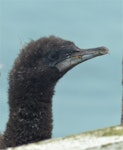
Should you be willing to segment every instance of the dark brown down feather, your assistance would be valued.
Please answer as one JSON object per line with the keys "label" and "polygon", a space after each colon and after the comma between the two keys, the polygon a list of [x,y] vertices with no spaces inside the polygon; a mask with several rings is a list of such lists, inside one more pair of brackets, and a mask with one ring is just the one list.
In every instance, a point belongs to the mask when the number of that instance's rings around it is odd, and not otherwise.
{"label": "dark brown down feather", "polygon": [[75,46],[73,42],[68,41],[52,36],[46,38],[41,38],[36,41],[32,41],[26,46],[22,49],[19,55],[15,61],[12,69],[9,75],[9,91],[8,89],[9,98],[8,102],[9,106],[9,119],[4,134],[0,138],[0,149],[8,147],[13,147],[21,145],[51,138],[52,134],[52,127],[53,129],[52,122],[53,122],[52,117],[52,98],[54,93],[54,89],[57,82],[66,72],[76,65],[84,61],[100,55],[103,55],[107,53],[107,49],[103,47],[90,50],[82,51],[77,47]]}
{"label": "dark brown down feather", "polygon": [[20,145],[38,141],[51,138],[52,132],[52,97],[54,93],[54,87],[58,79],[64,74],[60,74],[56,68],[49,67],[46,62],[46,65],[43,60],[47,55],[49,51],[59,50],[63,50],[67,47],[71,46],[72,42],[66,41],[59,38],[52,36],[48,38],[42,38],[36,41],[31,41],[26,47],[22,49],[14,64],[12,69],[9,75],[9,111],[10,111],[9,115],[9,119],[4,134],[1,138],[0,148],[10,147],[14,147]]}

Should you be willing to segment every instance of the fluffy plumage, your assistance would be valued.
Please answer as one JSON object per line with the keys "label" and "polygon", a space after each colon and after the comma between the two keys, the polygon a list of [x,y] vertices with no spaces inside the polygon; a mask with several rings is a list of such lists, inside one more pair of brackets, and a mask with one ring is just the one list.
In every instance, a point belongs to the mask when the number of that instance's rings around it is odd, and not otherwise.
{"label": "fluffy plumage", "polygon": [[[32,41],[25,47],[21,51],[19,55],[15,61],[12,69],[9,75],[9,102],[8,100],[9,106],[9,119],[3,136],[0,142],[0,148],[13,147],[20,145],[38,141],[47,139],[51,138],[52,132],[52,97],[54,93],[54,88],[58,80],[69,70],[80,62],[85,61],[85,57],[83,57],[83,49],[81,52],[81,59],[80,54],[79,48],[75,46],[73,42],[68,41],[52,36],[51,36],[47,38],[42,38],[36,41]],[[103,54],[94,55],[94,53],[92,58]],[[100,50],[100,51],[104,51],[104,47]],[[89,52],[89,60],[90,58],[90,50]],[[96,52],[97,54],[97,49]]]}

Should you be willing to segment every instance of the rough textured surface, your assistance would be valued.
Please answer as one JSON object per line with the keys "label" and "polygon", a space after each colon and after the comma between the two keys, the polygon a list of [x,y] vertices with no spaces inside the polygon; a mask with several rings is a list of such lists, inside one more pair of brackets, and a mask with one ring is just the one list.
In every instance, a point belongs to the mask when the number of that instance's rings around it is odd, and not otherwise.
{"label": "rough textured surface", "polygon": [[117,127],[112,127],[104,129],[88,132],[76,135],[70,136],[63,138],[54,139],[48,140],[41,142],[37,142],[33,144],[26,145],[19,147],[13,148],[9,148],[6,150],[122,150],[123,148],[123,126],[115,126]]}

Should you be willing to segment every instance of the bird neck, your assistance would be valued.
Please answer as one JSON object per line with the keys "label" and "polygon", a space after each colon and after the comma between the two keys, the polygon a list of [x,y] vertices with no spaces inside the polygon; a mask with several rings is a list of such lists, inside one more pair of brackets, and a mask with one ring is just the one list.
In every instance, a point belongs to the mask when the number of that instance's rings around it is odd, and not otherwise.
{"label": "bird neck", "polygon": [[34,80],[21,82],[17,80],[14,84],[13,82],[15,81],[10,81],[9,96],[9,100],[10,112],[9,119],[4,136],[4,142],[6,145],[6,147],[12,147],[24,144],[38,141],[46,139],[51,138],[52,128],[52,98],[54,91],[54,85],[50,86],[47,86],[45,82],[45,84],[38,80],[32,81]]}

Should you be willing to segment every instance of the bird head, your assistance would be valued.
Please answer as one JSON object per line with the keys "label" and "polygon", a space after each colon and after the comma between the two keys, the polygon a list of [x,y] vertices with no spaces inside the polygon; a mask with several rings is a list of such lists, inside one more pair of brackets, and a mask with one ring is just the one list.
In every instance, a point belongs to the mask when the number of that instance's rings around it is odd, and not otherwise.
{"label": "bird head", "polygon": [[76,46],[73,42],[65,40],[62,39],[54,36],[51,36],[47,38],[42,38],[36,41],[31,41],[22,51],[17,59],[15,64],[19,66],[15,68],[22,68],[21,70],[20,72],[22,72],[24,69],[23,68],[26,68],[26,70],[27,71],[23,73],[26,74],[27,78],[34,78],[38,77],[38,79],[41,79],[43,76],[43,82],[44,82],[48,81],[49,83],[54,82],[55,82],[60,78],[67,72],[75,66],[85,61],[93,58],[99,56],[104,55],[108,53],[108,49],[105,47],[100,47],[88,49],[81,49]]}

